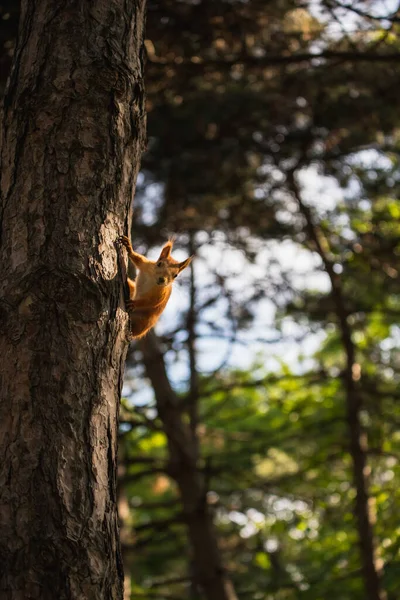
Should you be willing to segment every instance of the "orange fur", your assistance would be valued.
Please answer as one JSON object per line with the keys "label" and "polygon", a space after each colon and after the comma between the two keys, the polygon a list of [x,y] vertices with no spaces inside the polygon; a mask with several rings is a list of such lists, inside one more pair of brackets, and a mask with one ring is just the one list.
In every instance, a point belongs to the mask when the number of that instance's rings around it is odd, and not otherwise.
{"label": "orange fur", "polygon": [[181,263],[170,256],[174,241],[169,240],[164,246],[157,261],[151,261],[134,251],[129,238],[123,236],[119,239],[128,251],[128,256],[139,272],[135,281],[127,279],[130,297],[126,302],[126,306],[130,315],[132,337],[136,339],[143,337],[155,325],[166,306],[171,294],[173,281],[180,272],[190,264],[192,256]]}

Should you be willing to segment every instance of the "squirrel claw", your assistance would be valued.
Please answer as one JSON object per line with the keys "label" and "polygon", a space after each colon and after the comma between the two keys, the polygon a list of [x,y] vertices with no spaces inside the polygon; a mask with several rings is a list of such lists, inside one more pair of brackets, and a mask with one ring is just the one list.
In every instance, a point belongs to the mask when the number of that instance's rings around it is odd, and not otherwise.
{"label": "squirrel claw", "polygon": [[118,238],[118,242],[120,246],[120,247],[123,246],[129,251],[127,252],[132,251],[132,248],[130,240],[127,236],[123,235]]}

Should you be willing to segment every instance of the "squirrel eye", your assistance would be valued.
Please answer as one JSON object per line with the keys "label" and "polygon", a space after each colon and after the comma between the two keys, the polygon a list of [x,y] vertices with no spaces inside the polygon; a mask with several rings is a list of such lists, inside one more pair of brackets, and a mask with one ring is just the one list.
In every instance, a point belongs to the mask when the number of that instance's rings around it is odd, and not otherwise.
{"label": "squirrel eye", "polygon": [[174,274],[174,278],[176,278],[178,275],[179,274]]}
{"label": "squirrel eye", "polygon": [[162,267],[162,262],[161,261],[157,263],[157,267]]}

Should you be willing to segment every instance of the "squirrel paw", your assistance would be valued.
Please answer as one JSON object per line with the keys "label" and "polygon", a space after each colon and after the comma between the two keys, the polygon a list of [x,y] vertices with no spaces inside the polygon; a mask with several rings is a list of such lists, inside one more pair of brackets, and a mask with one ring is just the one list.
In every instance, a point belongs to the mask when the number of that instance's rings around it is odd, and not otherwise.
{"label": "squirrel paw", "polygon": [[120,245],[124,245],[126,248],[130,248],[131,247],[131,243],[128,237],[124,235],[118,238],[118,242]]}

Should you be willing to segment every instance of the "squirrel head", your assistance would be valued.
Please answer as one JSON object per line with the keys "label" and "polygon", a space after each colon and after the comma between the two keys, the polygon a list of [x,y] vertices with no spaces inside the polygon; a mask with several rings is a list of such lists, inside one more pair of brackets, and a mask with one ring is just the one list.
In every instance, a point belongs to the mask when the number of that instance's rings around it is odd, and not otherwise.
{"label": "squirrel head", "polygon": [[165,287],[173,283],[173,282],[181,271],[185,269],[191,262],[194,256],[192,256],[181,262],[175,260],[171,255],[173,244],[173,240],[169,240],[164,246],[157,261],[155,263],[155,276],[157,285]]}

